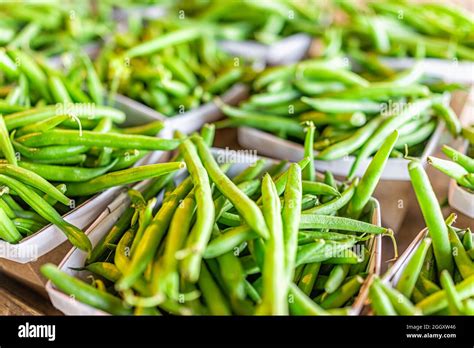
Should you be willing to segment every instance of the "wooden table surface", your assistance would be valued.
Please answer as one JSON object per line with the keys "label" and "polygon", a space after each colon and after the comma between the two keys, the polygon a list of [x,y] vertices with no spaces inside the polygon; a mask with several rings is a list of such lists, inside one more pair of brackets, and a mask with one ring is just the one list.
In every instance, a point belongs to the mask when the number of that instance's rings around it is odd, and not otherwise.
{"label": "wooden table surface", "polygon": [[[7,276],[0,273],[0,315],[62,315],[51,304],[49,300],[39,295],[25,286]],[[404,219],[395,231],[399,252],[402,253],[413,239],[425,226],[416,198],[409,182],[407,182],[406,193],[403,197],[402,203],[398,209],[403,210]],[[449,178],[439,172],[428,167],[427,171],[437,196],[440,202],[447,202],[447,198]],[[239,149],[236,131],[231,129],[218,131],[216,138],[215,146],[224,148]],[[376,195],[380,202],[383,216],[385,207],[392,207],[394,198],[398,193],[398,185],[396,191],[386,185],[381,191],[380,186]],[[458,214],[457,226],[461,226],[474,228],[473,220],[446,205],[443,209],[443,215],[446,216],[453,211]],[[393,258],[393,248],[390,240],[386,238],[383,242],[383,259],[382,272],[390,265],[387,261]],[[474,4],[473,0],[454,0],[453,2],[462,5],[469,10],[473,10]],[[443,138],[442,143],[453,143],[449,138]],[[436,156],[443,157],[438,148]]]}

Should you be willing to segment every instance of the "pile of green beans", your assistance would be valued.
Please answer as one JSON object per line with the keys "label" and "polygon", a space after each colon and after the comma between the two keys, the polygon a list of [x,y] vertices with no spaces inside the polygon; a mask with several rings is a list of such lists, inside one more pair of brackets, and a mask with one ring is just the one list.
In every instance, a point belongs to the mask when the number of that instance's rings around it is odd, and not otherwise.
{"label": "pile of green beans", "polygon": [[430,182],[420,162],[415,160],[409,163],[409,171],[413,187],[425,221],[427,226],[427,235],[411,254],[400,274],[398,281],[393,288],[385,282],[375,279],[369,292],[373,312],[378,315],[413,315],[417,314],[432,315],[474,315],[474,253],[472,231],[468,228],[453,227],[457,217],[454,213],[444,220],[440,206],[434,193]]}
{"label": "pile of green beans", "polygon": [[161,20],[147,23],[145,27],[141,22],[134,26],[139,26],[125,34],[117,33],[109,44],[104,47],[96,61],[100,77],[113,93],[117,92],[143,103],[167,116],[173,116],[194,109],[211,100],[214,96],[222,94],[239,81],[247,80],[252,75],[250,67],[245,64],[243,60],[229,56],[220,50],[213,34],[204,28],[190,26],[178,25]]}
{"label": "pile of green beans", "polygon": [[[391,235],[391,231],[371,223],[375,207],[371,198],[374,186],[398,137],[396,131],[382,147],[361,182],[337,183],[329,172],[317,177],[305,169],[311,161],[309,157],[288,166],[278,163],[273,165],[261,158],[236,175],[229,178],[225,172],[232,169],[229,163],[217,163],[209,147],[213,137],[213,127],[205,126],[200,137],[196,134],[183,141],[175,158],[184,158],[190,176],[183,178],[171,174],[155,181],[141,192],[129,190],[132,203],[92,250],[82,269],[93,276],[92,284],[67,275],[52,265],[43,266],[42,272],[59,289],[84,303],[112,314],[158,315],[162,313],[181,315],[347,315],[365,279],[372,270],[369,264],[371,252],[368,247],[377,235]],[[367,188],[361,188],[362,181]]]}
{"label": "pile of green beans", "polygon": [[440,159],[432,156],[428,157],[428,163],[438,170],[452,178],[461,186],[467,189],[471,192],[474,192],[474,159],[467,154],[464,154],[452,148],[447,145],[443,145],[442,152],[450,159],[448,160]]}
{"label": "pile of green beans", "polygon": [[[0,96],[0,113],[7,114],[26,110],[32,107],[41,107],[58,103],[93,103],[99,106],[105,103],[105,91],[88,56],[80,55],[75,69],[70,68],[66,73],[49,65],[43,56],[23,50],[12,48],[0,49],[0,75],[2,79],[2,92]],[[121,119],[123,116],[116,116]],[[76,72],[80,69],[80,74]]]}
{"label": "pile of green beans", "polygon": [[0,4],[1,15],[0,20],[0,46],[7,46],[12,48],[31,49],[48,56],[62,53],[79,46],[99,40],[113,30],[114,24],[112,20],[112,6],[105,1],[95,2],[91,1],[67,2],[24,2],[18,7],[18,3],[6,2]]}
{"label": "pile of green beans", "polygon": [[[447,269],[441,271],[437,268],[435,260],[436,256],[433,251],[432,239],[426,236],[411,254],[400,274],[398,282],[393,286],[375,277],[369,292],[369,297],[371,301],[371,307],[375,315],[474,315],[474,254],[472,233],[470,229],[460,229],[448,224],[449,244],[453,253],[455,265],[454,272],[450,273]],[[453,214],[447,220],[454,221],[457,217]]]}
{"label": "pile of green beans", "polygon": [[[167,151],[175,149],[179,144],[179,140],[153,137],[163,126],[161,122],[137,127],[119,128],[117,124],[125,119],[125,115],[118,110],[108,107],[95,107],[88,109],[82,104],[58,104],[54,105],[30,109],[0,117],[0,198],[3,224],[10,227],[5,230],[0,230],[0,238],[9,242],[14,243],[52,223],[64,231],[74,245],[86,250],[90,248],[90,244],[81,231],[66,223],[61,216],[93,195],[112,187],[119,186],[162,175],[180,168],[181,163],[158,164],[132,168],[139,160],[152,151],[159,150]],[[71,229],[82,236],[82,242],[76,242],[77,237],[71,237]],[[71,110],[75,111],[74,117],[68,114]],[[76,130],[78,124],[83,126]]]}
{"label": "pile of green beans", "polygon": [[178,1],[176,7],[177,11],[182,11],[199,26],[208,26],[214,29],[218,38],[232,40],[254,40],[266,44],[272,44],[290,35],[303,32],[315,35],[320,34],[322,29],[322,3],[313,0],[295,1],[280,0],[270,1],[214,1]]}
{"label": "pile of green beans", "polygon": [[50,67],[32,54],[16,49],[0,50],[0,72],[7,91],[0,103],[0,160],[2,225],[6,227],[0,231],[0,238],[9,242],[14,243],[52,223],[64,231],[73,244],[84,250],[90,249],[90,243],[82,232],[62,219],[61,215],[85,201],[94,194],[112,187],[132,183],[179,169],[179,164],[166,167],[160,165],[137,169],[130,168],[152,151],[159,150],[167,151],[175,149],[181,141],[155,137],[165,125],[160,120],[133,127],[123,127],[126,117],[125,113],[117,109],[104,105],[104,89],[88,57],[82,57],[81,63],[87,74],[78,80],[73,80],[61,72]]}
{"label": "pile of green beans", "polygon": [[359,7],[353,2],[336,0],[337,7],[349,17],[341,27],[342,37],[341,41],[347,45],[352,45],[355,41],[362,51],[371,51],[379,54],[400,57],[410,56],[419,58],[426,57],[449,59],[474,60],[474,48],[473,44],[474,30],[472,14],[450,4],[434,3],[430,2],[426,3],[388,0],[380,1],[367,1],[367,7]]}
{"label": "pile of green beans", "polygon": [[383,79],[380,75],[372,76],[370,80],[349,70],[349,66],[345,60],[339,57],[321,59],[311,59],[292,65],[270,68],[260,74],[254,81],[254,94],[237,108],[221,104],[221,109],[229,118],[221,123],[221,126],[237,127],[242,126],[257,128],[300,143],[305,139],[301,122],[312,121],[316,127],[313,146],[316,160],[336,160],[350,155],[355,156],[356,160],[350,172],[350,178],[361,163],[375,152],[390,133],[397,129],[400,136],[390,156],[401,158],[406,147],[410,156],[419,156],[436,127],[439,119],[443,120],[453,135],[458,135],[461,131],[461,125],[456,115],[450,107],[445,105],[440,94],[433,93],[428,86],[423,84],[423,73],[418,66]]}

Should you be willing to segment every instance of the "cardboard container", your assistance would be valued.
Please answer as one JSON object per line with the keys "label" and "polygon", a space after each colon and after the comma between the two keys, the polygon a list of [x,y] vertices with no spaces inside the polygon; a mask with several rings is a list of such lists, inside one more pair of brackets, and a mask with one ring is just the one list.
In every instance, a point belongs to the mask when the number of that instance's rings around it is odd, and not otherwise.
{"label": "cardboard container", "polygon": [[[126,112],[139,116],[152,118],[162,120],[166,123],[166,127],[172,130],[178,130],[186,134],[199,130],[205,123],[210,123],[219,120],[223,115],[217,105],[213,102],[206,103],[195,109],[183,113],[168,117],[165,116],[148,106],[139,102],[122,95],[117,95],[115,99],[116,107]],[[222,101],[227,104],[234,105],[245,98],[248,92],[247,86],[240,84],[236,84],[221,96]]]}
{"label": "cardboard container", "polygon": [[263,44],[256,41],[244,41],[224,40],[220,42],[220,46],[226,51],[231,54],[245,58],[258,61],[263,61],[270,65],[282,65],[294,63],[304,58],[311,44],[312,39],[308,34],[298,33],[287,37],[271,45]]}
{"label": "cardboard container", "polygon": [[426,75],[442,79],[444,81],[449,82],[470,84],[474,84],[474,63],[467,61],[450,60],[444,59],[426,58],[419,60],[412,58],[386,58],[382,58],[381,61],[394,69],[399,70],[411,68],[416,63],[420,61],[425,71]]}
{"label": "cardboard container", "polygon": [[[54,307],[67,315],[109,315],[103,311],[84,304],[56,289],[49,280],[45,288]],[[93,223],[87,232],[94,247],[110,229],[129,206],[130,202],[128,198],[123,197],[123,199],[115,204],[115,210],[106,212],[106,216],[101,220]],[[73,276],[84,279],[90,274],[86,271],[78,271],[73,268],[79,268],[84,265],[87,255],[82,251],[73,247],[59,265],[61,270]],[[378,235],[368,241],[368,247],[371,253],[367,271],[370,274],[380,274],[381,264],[381,236]],[[369,284],[367,277],[361,289],[352,306],[350,313],[352,315],[358,315],[366,302]],[[246,162],[237,163],[229,170],[228,175],[232,177],[247,167],[258,158],[250,159]],[[381,226],[381,217],[380,208],[378,203],[374,198],[373,203],[373,214],[372,223]],[[225,158],[226,154],[224,150],[214,149],[213,152],[217,160]],[[147,183],[140,183],[134,187],[139,190],[143,189]],[[269,160],[268,166],[277,162]]]}
{"label": "cardboard container", "polygon": [[382,281],[387,284],[392,284],[390,285],[396,286],[400,277],[401,273],[407,264],[414,252],[419,246],[421,242],[426,236],[428,232],[427,228],[425,228],[414,238],[410,244],[402,254],[398,258],[395,262],[382,277]]}
{"label": "cardboard container", "polygon": [[[30,236],[26,237],[17,244],[11,244],[0,240],[0,270],[38,291],[44,295],[44,285],[47,280],[39,274],[39,267],[43,264],[48,262],[57,263],[62,260],[67,252],[72,246],[62,231],[54,225],[50,224]],[[95,195],[63,216],[65,220],[81,229],[85,229],[94,221],[100,220],[106,216],[106,212],[114,210],[124,190],[124,187],[115,187]],[[155,163],[166,161],[169,157],[169,153],[161,151],[156,151],[141,159],[136,165]],[[143,114],[128,113],[126,125],[135,125],[150,121],[156,120]],[[171,137],[171,131],[165,128],[159,135],[163,137]]]}
{"label": "cardboard container", "polygon": [[[282,159],[293,161],[300,161],[304,156],[304,149],[303,145],[292,142],[288,140],[282,139],[272,134],[256,129],[241,126],[238,130],[238,141],[241,146],[245,148],[256,149],[259,153],[273,158]],[[409,180],[409,176],[407,166],[408,160],[401,158],[390,158],[388,161],[381,178],[383,180],[396,180],[405,181]],[[337,160],[327,161],[314,160],[315,166],[319,171],[330,171],[335,175],[346,176],[355,160],[355,156],[348,156]],[[444,129],[444,124],[440,122],[428,142],[420,158],[426,166],[426,158],[435,151],[439,139]],[[361,163],[355,175],[359,176],[364,173],[372,158],[372,156]]]}
{"label": "cardboard container", "polygon": [[[448,201],[451,207],[459,211],[469,217],[474,219],[474,193],[468,191],[467,189],[460,186],[458,184],[454,179],[450,179],[449,185],[448,196]],[[463,153],[467,153],[468,147],[468,142],[466,141],[458,150]]]}

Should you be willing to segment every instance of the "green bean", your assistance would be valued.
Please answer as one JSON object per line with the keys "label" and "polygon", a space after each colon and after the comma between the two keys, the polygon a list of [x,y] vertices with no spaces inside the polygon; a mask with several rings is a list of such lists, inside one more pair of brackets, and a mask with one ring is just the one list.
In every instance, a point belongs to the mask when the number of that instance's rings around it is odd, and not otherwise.
{"label": "green bean", "polygon": [[314,155],[313,147],[315,130],[314,123],[309,122],[305,129],[306,133],[304,144],[304,157],[309,159],[310,161],[303,171],[302,178],[311,182],[315,181]]}
{"label": "green bean", "polygon": [[145,200],[141,194],[138,195],[138,199],[141,203],[135,203],[134,200],[135,199],[133,196],[135,192],[133,189],[128,191],[130,198],[131,196],[132,201],[135,206],[136,214],[138,213],[138,228],[136,231],[129,254],[132,255],[140,242],[143,235],[144,231],[151,221],[153,217],[153,209],[156,207],[157,199],[153,198],[145,202]]}
{"label": "green bean", "polygon": [[22,232],[28,236],[40,230],[44,227],[44,224],[32,220],[20,218],[16,218],[12,220],[12,221],[16,228],[21,232]]}
{"label": "green bean", "polygon": [[327,160],[332,160],[336,159],[341,158],[352,153],[361,147],[372,135],[375,131],[380,125],[384,119],[384,117],[376,117],[354,132],[350,137],[336,143],[327,147],[316,155],[316,159]]}
{"label": "green bean", "polygon": [[83,232],[74,226],[65,221],[44,199],[35,192],[15,179],[0,174],[0,182],[13,190],[30,206],[40,215],[45,219],[59,227],[66,235],[73,245],[82,250],[89,252],[92,248],[89,240]]}
{"label": "green bean", "polygon": [[[260,188],[261,183],[260,180],[257,179],[253,180],[247,181],[240,183],[242,184],[237,185],[240,190],[246,195],[250,197],[256,193]],[[216,210],[216,216],[218,220],[222,215],[222,214],[226,212],[232,208],[232,203],[225,198],[225,196],[219,196],[214,202]]]}
{"label": "green bean", "polygon": [[410,259],[401,274],[398,282],[395,288],[402,293],[405,297],[410,298],[411,296],[417,280],[420,274],[423,264],[425,258],[428,250],[431,244],[431,238],[425,238]]}
{"label": "green bean", "polygon": [[193,141],[197,148],[198,153],[209,176],[221,193],[229,199],[242,217],[252,229],[264,238],[269,238],[268,230],[261,212],[257,205],[253,201],[240,191],[230,179],[222,173],[209,150],[205,145],[202,139],[198,137],[192,137]]}
{"label": "green bean", "polygon": [[380,112],[382,108],[382,104],[376,102],[364,100],[350,99],[324,98],[314,98],[302,97],[301,100],[316,110],[327,113],[354,113],[358,112],[367,113],[376,113]]}
{"label": "green bean", "polygon": [[398,315],[394,308],[388,295],[383,290],[380,284],[381,283],[373,282],[369,290],[369,296],[371,301],[371,305],[374,311],[378,315]]}
{"label": "green bean", "polygon": [[[444,309],[448,306],[448,301],[446,291],[442,290],[427,297],[415,305],[422,311],[424,315],[429,315],[437,312]],[[461,300],[474,296],[474,276],[471,276],[455,286],[456,291]]]}
{"label": "green bean", "polygon": [[327,241],[320,239],[312,243],[299,246],[296,259],[296,265],[298,266],[302,264],[318,262],[322,262],[332,258],[336,255],[343,253],[347,249],[351,248],[356,243],[356,239],[350,239],[338,241]]}
{"label": "green bean", "polygon": [[313,122],[316,126],[325,125],[338,125],[343,124],[349,127],[358,127],[363,126],[366,122],[366,117],[364,113],[360,112],[336,114],[328,114],[320,112],[314,111],[310,111],[302,114],[299,116],[300,121]]}
{"label": "green bean", "polygon": [[84,119],[111,118],[114,123],[123,123],[126,117],[124,112],[107,106],[94,105],[94,107],[85,107],[83,104],[78,103],[74,104],[59,104],[52,106],[37,107],[5,116],[5,122],[8,130],[10,130],[28,125],[29,124],[41,121],[61,114],[68,115],[72,115],[80,119]]}
{"label": "green bean", "polygon": [[440,276],[440,282],[445,292],[448,304],[449,309],[451,314],[455,315],[464,312],[464,309],[460,298],[456,291],[456,289],[452,279],[448,271],[443,269]]}
{"label": "green bean", "polygon": [[249,103],[253,105],[258,106],[270,107],[274,105],[279,105],[285,103],[290,102],[300,96],[300,92],[293,90],[284,90],[284,91],[273,93],[263,93],[254,95],[249,99]]}
{"label": "green bean", "polygon": [[341,233],[324,231],[298,231],[298,245],[306,244],[312,242],[316,239],[332,240],[336,241],[345,240],[353,238],[357,239],[358,237]]}
{"label": "green bean", "polygon": [[413,305],[409,299],[395,289],[389,286],[384,284],[378,277],[374,281],[378,284],[381,289],[386,295],[389,298],[392,305],[398,314],[403,315],[416,315],[420,314],[418,309]]}
{"label": "green bean", "polygon": [[245,289],[248,296],[251,300],[257,304],[261,303],[261,299],[260,295],[254,287],[246,280],[244,282],[245,286]]}
{"label": "green bean", "polygon": [[421,286],[425,292],[429,295],[441,290],[438,285],[424,277],[422,274],[420,274],[419,281],[421,284]]}
{"label": "green bean", "polygon": [[332,67],[314,66],[315,65],[304,68],[302,71],[301,75],[308,78],[312,78],[320,80],[325,80],[338,81],[351,86],[357,86],[364,87],[369,86],[369,82],[360,76],[350,71],[342,69],[336,69]]}
{"label": "green bean", "polygon": [[383,234],[387,233],[388,229],[383,227],[378,226],[368,223],[343,217],[335,216],[331,216],[311,214],[302,214],[299,229],[313,229],[324,228],[356,232],[374,234]]}
{"label": "green bean", "polygon": [[454,268],[447,228],[443,218],[442,213],[437,200],[425,171],[419,161],[411,161],[408,167],[412,185],[414,189],[433,243],[433,248],[439,273],[444,269],[446,269],[450,272],[452,272]]}
{"label": "green bean", "polygon": [[356,187],[355,192],[347,208],[347,215],[355,219],[358,219],[371,197],[382,175],[385,165],[394,146],[398,138],[398,132],[395,130],[385,141],[373,157],[360,182]]}
{"label": "green bean", "polygon": [[252,111],[248,111],[235,108],[225,105],[219,105],[224,114],[229,117],[232,125],[256,127],[271,132],[279,132],[281,131],[298,138],[304,138],[304,130],[298,121],[291,119],[286,118],[288,117],[273,116],[261,113],[256,113]]}
{"label": "green bean", "polygon": [[311,263],[304,265],[303,271],[300,279],[298,283],[298,287],[300,288],[302,292],[309,296],[313,290],[314,284],[317,278],[318,278],[318,274],[321,266],[321,263]]}
{"label": "green bean", "polygon": [[456,233],[452,227],[448,227],[449,240],[451,245],[453,258],[458,270],[464,280],[474,274],[474,265],[466,251],[464,247]]}
{"label": "green bean", "polygon": [[82,60],[84,65],[86,69],[87,77],[86,81],[87,83],[88,91],[94,103],[98,105],[102,104],[104,100],[104,88],[90,59],[87,55],[83,54],[85,55],[81,55]]}
{"label": "green bean", "polygon": [[[48,159],[44,160],[36,160],[28,159],[31,163],[46,164],[50,164],[55,165],[53,164],[64,165],[69,165],[74,164],[79,165],[84,163],[87,159],[87,155],[85,154],[78,154],[80,155],[76,155],[65,158]],[[116,165],[112,168],[114,169],[118,166]]]}
{"label": "green bean", "polygon": [[135,168],[131,168],[110,173],[105,174],[88,181],[67,184],[67,191],[68,195],[73,197],[78,196],[85,196],[97,193],[112,187],[125,185],[147,179],[167,174],[183,168],[185,164],[182,162],[169,162],[171,163],[166,163],[147,165]]}
{"label": "green bean", "polygon": [[354,163],[353,164],[349,173],[349,179],[352,179],[361,163],[377,149],[393,131],[417,115],[422,113],[432,105],[432,99],[419,99],[411,104],[398,115],[384,120],[375,132],[362,147]]}
{"label": "green bean", "polygon": [[456,180],[459,185],[469,188],[474,189],[474,187],[466,177],[469,173],[466,169],[457,163],[446,160],[440,159],[435,157],[429,156],[428,159],[428,163],[438,170]]}
{"label": "green bean", "polygon": [[176,57],[173,57],[164,57],[164,64],[176,77],[189,86],[192,87],[196,86],[198,83],[194,74],[184,62],[184,61],[180,59],[176,59]]}
{"label": "green bean", "polygon": [[[265,244],[265,250],[262,274],[263,284],[262,301],[257,310],[257,314],[262,315],[286,315],[288,312],[287,295],[288,290],[287,283],[288,273],[286,267],[285,256],[286,252],[284,242],[285,237],[284,234],[279,196],[270,175],[266,174],[263,179],[262,183],[263,213],[270,235]],[[291,210],[288,214],[292,214]],[[291,232],[295,232],[292,228]]]}
{"label": "green bean", "polygon": [[398,140],[395,145],[395,149],[401,150],[407,147],[411,147],[424,142],[432,135],[437,125],[436,121],[432,120],[422,126],[414,132],[401,136]]}
{"label": "green bean", "polygon": [[42,266],[41,269],[42,274],[47,278],[60,290],[69,295],[73,295],[75,299],[79,301],[112,314],[119,315],[127,315],[131,314],[131,310],[125,307],[120,299],[108,293],[99,290],[72,276],[65,273],[52,264],[49,263]]}
{"label": "green bean", "polygon": [[[19,143],[14,140],[12,140],[13,145],[18,151],[21,155],[31,160],[58,160],[61,158],[65,159],[71,156],[79,155],[84,153],[88,151],[90,147],[79,145],[81,146],[53,146],[38,148],[30,148],[23,145]],[[11,138],[13,138],[15,132],[12,132]]]}
{"label": "green bean", "polygon": [[4,118],[1,114],[0,117],[0,150],[8,161],[11,164],[16,166],[17,164],[17,160],[16,156],[15,151],[10,140],[7,128],[6,127]]}
{"label": "green bean", "polygon": [[178,251],[184,244],[186,236],[190,230],[192,220],[196,206],[194,198],[194,191],[191,191],[186,197],[178,206],[171,221],[162,260],[162,268],[159,273],[159,288],[168,296],[172,298],[177,298],[178,296],[179,279],[178,268],[178,261],[175,256]]}
{"label": "green bean", "polygon": [[266,160],[262,159],[258,159],[255,163],[252,164],[247,168],[234,177],[232,181],[234,182],[234,184],[238,185],[246,181],[252,180],[256,178],[262,171],[266,163]]}
{"label": "green bean", "polygon": [[288,170],[286,188],[285,186],[284,200],[282,214],[283,229],[284,249],[284,256],[285,272],[287,275],[287,282],[290,283],[293,277],[296,254],[298,243],[298,231],[301,217],[302,199],[302,193],[303,189],[302,182],[302,171],[298,164],[291,164]]}
{"label": "green bean", "polygon": [[70,118],[70,116],[66,115],[59,115],[30,124],[25,126],[21,128],[16,132],[16,136],[20,136],[26,134],[36,132],[43,132],[51,129],[57,126]]}
{"label": "green bean", "polygon": [[[51,196],[47,194],[44,194],[43,197],[47,203],[51,205],[52,206],[56,205],[58,202],[58,200]],[[66,192],[67,188],[68,187],[64,184],[59,184],[55,186],[56,189],[63,194]]]}
{"label": "green bean", "polygon": [[124,128],[120,128],[119,130],[125,134],[145,135],[152,136],[156,136],[159,132],[161,130],[165,127],[163,121],[153,121],[142,125]]}
{"label": "green bean", "polygon": [[453,161],[458,164],[465,168],[470,173],[474,172],[474,159],[455,150],[447,145],[443,145],[442,149],[443,153]]}
{"label": "green bean", "polygon": [[344,83],[336,82],[315,81],[300,79],[294,82],[295,87],[299,90],[306,95],[313,96],[322,94],[326,93],[337,92],[345,89]]}
{"label": "green bean", "polygon": [[9,78],[14,78],[18,77],[19,73],[19,69],[17,64],[6,54],[5,49],[2,48],[0,51],[0,70],[4,72]]}
{"label": "green bean", "polygon": [[13,209],[7,204],[3,196],[0,196],[0,208],[2,208],[7,216],[9,217],[7,218],[14,219],[15,217],[15,213]]}
{"label": "green bean", "polygon": [[107,249],[107,246],[111,244],[117,243],[123,234],[128,228],[134,212],[133,208],[128,208],[120,217],[116,223],[112,227],[106,235],[95,245],[87,259],[86,264],[94,263],[97,262]]}
{"label": "green bean", "polygon": [[445,123],[449,131],[453,136],[457,136],[461,133],[462,127],[461,123],[458,118],[455,112],[448,106],[443,103],[433,103],[433,108],[437,114]]}
{"label": "green bean", "polygon": [[82,182],[91,180],[108,172],[112,168],[114,167],[118,160],[116,159],[106,166],[95,168],[84,168],[75,166],[73,167],[36,163],[20,161],[19,166],[29,171],[36,173],[40,176],[49,181],[70,182]]}
{"label": "green bean", "polygon": [[324,309],[328,309],[341,307],[351,299],[359,290],[364,280],[361,276],[356,276],[344,284],[331,294],[328,295],[321,301],[320,306]]}
{"label": "green bean", "polygon": [[47,78],[45,74],[37,64],[33,58],[24,52],[16,49],[9,49],[8,53],[12,59],[19,63],[19,69],[27,76],[29,80],[39,92],[46,101],[52,100],[47,87]]}
{"label": "green bean", "polygon": [[0,208],[0,238],[8,242],[9,243],[15,243],[19,242],[22,238],[21,234],[20,234],[12,221],[7,215],[3,207],[1,205]]}
{"label": "green bean", "polygon": [[303,214],[318,215],[329,215],[339,210],[348,204],[352,198],[359,182],[357,177],[351,184],[340,196],[333,199],[327,202],[307,210],[303,211]]}
{"label": "green bean", "polygon": [[20,181],[33,187],[38,189],[52,197],[57,200],[66,205],[70,205],[70,200],[66,196],[47,181],[44,178],[32,171],[18,167],[8,164],[0,164],[0,173],[6,175],[11,176]]}
{"label": "green bean", "polygon": [[163,139],[146,136],[110,133],[99,133],[91,131],[83,131],[80,133],[74,130],[51,130],[43,133],[31,133],[18,138],[17,141],[23,145],[36,147],[40,146],[57,145],[70,145],[74,146],[78,145],[95,146],[122,148],[132,148],[140,150],[173,150],[179,145],[180,141],[175,139]]}
{"label": "green bean", "polygon": [[137,248],[136,252],[132,256],[129,266],[124,273],[119,281],[115,285],[117,290],[129,289],[136,281],[152,259],[163,237],[167,230],[172,218],[177,205],[191,190],[193,185],[190,177],[182,182],[163,203],[160,209],[155,216],[150,224],[145,231],[141,242]]}
{"label": "green bean", "polygon": [[207,246],[203,256],[205,258],[213,258],[233,250],[234,248],[247,240],[253,239],[257,237],[257,235],[250,227],[246,225],[235,227],[228,230],[211,241]]}
{"label": "green bean", "polygon": [[194,185],[197,218],[186,243],[186,247],[192,253],[184,259],[181,264],[181,272],[186,279],[191,282],[195,282],[198,280],[202,257],[206,246],[210,239],[215,217],[215,212],[209,178],[196,150],[191,140],[187,139],[182,142],[180,146],[180,150],[183,156]]}
{"label": "green bean", "polygon": [[474,144],[474,127],[470,126],[472,127],[466,127],[462,129],[462,134],[463,138],[467,139],[468,140],[470,144]]}
{"label": "green bean", "polygon": [[202,35],[202,31],[195,28],[186,28],[162,35],[156,38],[135,46],[125,51],[124,56],[131,58],[135,57],[142,56],[150,55],[167,47],[191,41],[196,39]]}
{"label": "green bean", "polygon": [[121,273],[118,269],[113,263],[103,262],[96,262],[91,264],[90,264],[85,267],[87,270],[104,278],[108,280],[113,282],[117,281],[120,277]]}
{"label": "green bean", "polygon": [[292,295],[292,300],[289,301],[289,310],[292,315],[329,315],[326,311],[313,301],[305,294],[293,283],[291,283],[289,292],[291,297]]}
{"label": "green bean", "polygon": [[473,249],[473,243],[472,234],[470,229],[467,229],[463,237],[463,245],[466,251]]}
{"label": "green bean", "polygon": [[303,181],[302,184],[302,189],[304,194],[322,195],[333,196],[340,196],[340,195],[339,191],[331,186],[328,185],[323,183],[311,181]]}
{"label": "green bean", "polygon": [[204,262],[201,268],[201,275],[198,280],[199,287],[201,291],[207,305],[210,310],[211,314],[216,315],[231,315],[231,310],[227,301],[221,291],[217,285],[214,281],[211,274],[208,270]]}
{"label": "green bean", "polygon": [[119,271],[123,273],[129,265],[130,249],[130,245],[133,241],[135,232],[133,228],[131,228],[123,234],[118,243],[115,251],[114,258],[114,263]]}
{"label": "green bean", "polygon": [[330,294],[337,290],[341,285],[349,272],[350,266],[349,264],[343,264],[339,265],[336,265],[331,271],[325,284],[325,289],[326,293]]}
{"label": "green bean", "polygon": [[392,83],[386,83],[383,82],[379,83],[373,83],[369,86],[365,87],[359,87],[347,89],[342,91],[329,94],[331,97],[357,99],[388,100],[393,97],[425,97],[429,96],[430,92],[429,88],[423,85],[414,84],[406,86],[395,85]]}
{"label": "green bean", "polygon": [[392,84],[398,86],[406,87],[418,82],[424,76],[425,70],[421,62],[416,62],[411,68],[401,72],[393,77],[390,82]]}
{"label": "green bean", "polygon": [[50,92],[51,92],[53,101],[59,103],[72,103],[72,100],[70,96],[60,77],[55,73],[49,73],[51,74],[48,78],[48,85]]}

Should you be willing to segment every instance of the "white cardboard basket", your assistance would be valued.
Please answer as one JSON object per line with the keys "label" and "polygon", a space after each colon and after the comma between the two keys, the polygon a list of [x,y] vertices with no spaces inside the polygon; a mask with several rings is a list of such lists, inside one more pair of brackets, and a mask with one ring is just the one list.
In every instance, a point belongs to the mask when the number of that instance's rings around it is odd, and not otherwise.
{"label": "white cardboard basket", "polygon": [[[256,129],[241,126],[238,130],[238,142],[243,147],[257,150],[259,154],[265,155],[273,158],[282,159],[293,161],[300,161],[304,156],[304,146],[278,137],[272,134]],[[381,180],[396,180],[405,181],[409,180],[409,176],[407,166],[408,160],[401,158],[389,158],[382,174]],[[337,160],[328,161],[314,160],[315,166],[319,171],[329,171],[336,175],[342,176],[346,176],[355,160],[355,156],[348,156]],[[444,124],[440,122],[428,142],[420,158],[425,166],[426,164],[426,158],[435,151],[440,137],[444,129]],[[364,173],[373,157],[371,157],[362,162],[355,174],[355,175],[360,176]]]}
{"label": "white cardboard basket", "polygon": [[[469,217],[474,219],[474,193],[469,192],[468,190],[458,185],[455,179],[450,179],[449,183],[448,196],[448,201],[451,207],[459,211]],[[464,142],[459,151],[463,153],[466,153],[468,149],[468,141]]]}
{"label": "white cardboard basket", "polygon": [[[199,130],[205,123],[210,123],[219,120],[223,115],[218,106],[212,101],[202,105],[195,109],[179,114],[173,116],[167,117],[150,107],[123,95],[117,95],[115,98],[116,107],[126,112],[139,116],[149,117],[155,119],[162,120],[166,123],[166,127],[172,130],[178,130],[186,134]],[[240,83],[233,86],[221,96],[222,101],[227,104],[234,105],[246,97],[248,92],[248,87]]]}
{"label": "white cardboard basket", "polygon": [[414,58],[389,58],[381,58],[381,61],[385,64],[396,70],[410,69],[416,62],[420,61],[424,69],[426,75],[442,79],[444,81],[449,82],[469,84],[474,84],[474,62],[442,59],[430,58],[425,58],[421,60],[418,60]]}
{"label": "white cardboard basket", "polygon": [[[105,312],[78,301],[55,288],[51,281],[48,281],[45,288],[54,307],[60,311],[67,315],[110,315]],[[95,246],[118,220],[129,205],[130,201],[126,193],[123,193],[120,198],[112,203],[114,210],[107,210],[102,219],[95,222],[91,225],[87,232],[93,246]],[[74,270],[83,266],[87,257],[86,253],[76,248],[72,248],[59,265],[60,269],[68,274],[78,278],[85,279],[88,273],[84,271],[80,271]],[[377,235],[369,241],[368,247],[371,252],[368,268],[368,274],[380,274],[381,264],[381,255],[382,251],[381,236]],[[359,315],[367,300],[368,289],[370,284],[367,277],[359,292],[351,308],[350,315]],[[229,177],[235,175],[253,163],[255,159],[246,163],[239,163],[232,166],[228,173]],[[380,208],[378,202],[374,199],[375,206],[372,223],[381,226],[381,217]],[[224,154],[224,150],[217,149],[213,149],[214,155],[218,160],[220,154]],[[145,182],[136,185],[135,189],[141,190],[146,186]],[[269,159],[268,165],[277,163]]]}
{"label": "white cardboard basket", "polygon": [[265,62],[270,65],[282,65],[294,63],[304,58],[309,49],[312,39],[308,34],[298,33],[287,37],[273,44],[269,45],[253,41],[222,40],[220,43],[221,48],[231,54],[253,60]]}

